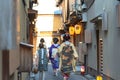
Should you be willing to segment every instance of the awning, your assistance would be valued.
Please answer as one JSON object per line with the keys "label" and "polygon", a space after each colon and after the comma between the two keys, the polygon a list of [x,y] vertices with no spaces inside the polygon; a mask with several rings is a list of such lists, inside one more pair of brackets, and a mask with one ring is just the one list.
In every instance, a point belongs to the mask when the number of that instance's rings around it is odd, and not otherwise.
{"label": "awning", "polygon": [[95,23],[97,21],[101,21],[102,19],[102,15],[101,14],[96,17],[90,20],[90,22]]}
{"label": "awning", "polygon": [[29,9],[28,10],[28,16],[30,20],[31,21],[35,21],[33,20],[38,17],[37,16],[38,11],[37,10]]}

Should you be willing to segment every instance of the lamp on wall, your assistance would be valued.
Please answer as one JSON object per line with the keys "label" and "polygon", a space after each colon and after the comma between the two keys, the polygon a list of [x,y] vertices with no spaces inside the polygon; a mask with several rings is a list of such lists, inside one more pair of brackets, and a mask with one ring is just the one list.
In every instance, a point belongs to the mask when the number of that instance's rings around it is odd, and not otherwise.
{"label": "lamp on wall", "polygon": [[80,34],[82,29],[82,26],[77,24],[76,24],[74,28],[74,26],[70,26],[69,29],[69,33],[70,35],[74,35],[74,32],[76,34]]}
{"label": "lamp on wall", "polygon": [[80,34],[82,29],[81,25],[76,24],[75,27],[75,34]]}
{"label": "lamp on wall", "polygon": [[74,35],[74,28],[75,27],[71,26],[69,28],[69,33],[70,35]]}
{"label": "lamp on wall", "polygon": [[84,75],[85,73],[85,66],[83,64],[80,69],[81,73],[81,75]]}
{"label": "lamp on wall", "polygon": [[103,80],[101,75],[98,75],[96,78],[96,80]]}

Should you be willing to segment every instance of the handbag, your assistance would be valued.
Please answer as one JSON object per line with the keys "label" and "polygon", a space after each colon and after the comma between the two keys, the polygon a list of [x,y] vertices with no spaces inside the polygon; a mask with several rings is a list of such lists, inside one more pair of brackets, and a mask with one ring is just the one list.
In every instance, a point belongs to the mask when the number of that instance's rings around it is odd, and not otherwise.
{"label": "handbag", "polygon": [[38,69],[37,65],[34,65],[32,71],[35,75],[36,74],[38,73]]}

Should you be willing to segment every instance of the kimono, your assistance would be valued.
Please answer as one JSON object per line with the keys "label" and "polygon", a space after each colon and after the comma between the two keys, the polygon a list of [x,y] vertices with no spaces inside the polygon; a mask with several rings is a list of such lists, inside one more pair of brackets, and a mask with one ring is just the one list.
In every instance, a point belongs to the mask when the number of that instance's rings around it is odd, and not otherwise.
{"label": "kimono", "polygon": [[38,59],[39,57],[38,62],[38,71],[47,71],[48,69],[48,61],[47,52],[46,48],[40,48],[42,49],[38,49]]}
{"label": "kimono", "polygon": [[78,56],[77,52],[74,46],[71,42],[67,41],[65,42],[63,42],[60,47],[59,49],[60,57],[60,64],[59,69],[62,71],[63,75],[64,76],[65,76],[69,77],[70,73],[74,70],[74,65],[73,67],[74,63],[73,60],[74,62],[75,58],[79,57]]}
{"label": "kimono", "polygon": [[[57,44],[53,44],[53,46],[52,44],[49,50],[49,58],[51,61],[53,69],[55,69],[59,68],[59,60],[58,51],[58,47],[61,45]],[[54,54],[54,58],[53,56]]]}

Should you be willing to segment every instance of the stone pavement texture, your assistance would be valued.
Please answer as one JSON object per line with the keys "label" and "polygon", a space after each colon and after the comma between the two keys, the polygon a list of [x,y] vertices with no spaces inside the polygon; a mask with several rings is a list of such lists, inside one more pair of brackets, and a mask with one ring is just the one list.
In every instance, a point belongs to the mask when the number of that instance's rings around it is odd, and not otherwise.
{"label": "stone pavement texture", "polygon": [[85,77],[89,80],[96,80],[95,77],[94,77],[89,74],[85,75]]}
{"label": "stone pavement texture", "polygon": [[[48,70],[45,74],[45,80],[63,80],[63,78],[60,72],[59,71],[58,76],[54,76],[53,73],[52,67],[50,63],[49,62]],[[80,71],[80,66],[77,66],[77,72],[75,73],[71,73],[71,75],[69,79],[70,80],[90,80],[86,78],[81,75],[80,76],[80,72],[79,69]],[[39,77],[39,73],[35,74],[35,75],[31,73],[30,75],[30,79],[26,79],[29,80],[40,80]]]}

